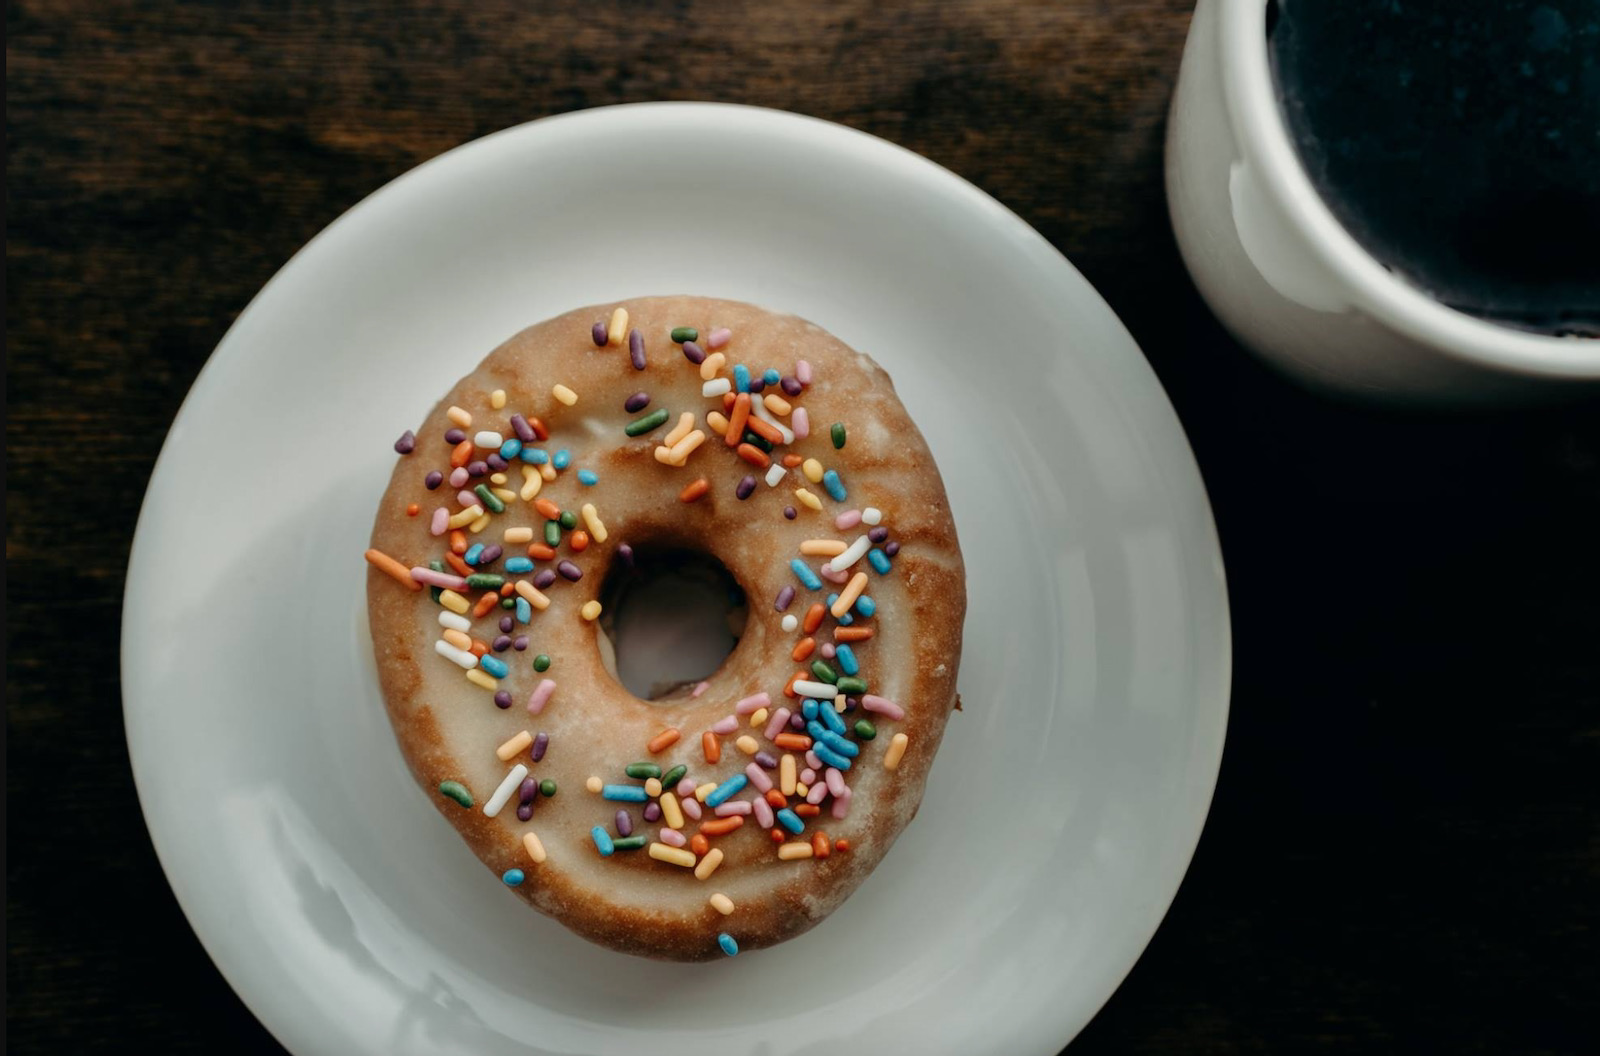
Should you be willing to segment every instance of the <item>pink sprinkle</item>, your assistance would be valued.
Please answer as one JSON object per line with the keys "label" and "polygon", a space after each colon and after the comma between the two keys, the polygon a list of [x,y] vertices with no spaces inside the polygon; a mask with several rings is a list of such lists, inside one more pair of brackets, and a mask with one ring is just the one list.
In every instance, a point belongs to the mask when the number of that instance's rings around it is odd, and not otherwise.
{"label": "pink sprinkle", "polygon": [[701,681],[695,688],[692,693],[692,698],[697,698],[703,694],[708,688],[710,684],[706,681]]}
{"label": "pink sprinkle", "polygon": [[858,526],[862,519],[861,511],[857,509],[852,509],[839,514],[835,519],[836,529],[841,530],[847,530]]}
{"label": "pink sprinkle", "polygon": [[682,848],[688,843],[687,838],[679,831],[663,826],[659,831],[659,841],[675,848]]}
{"label": "pink sprinkle", "polygon": [[861,697],[861,705],[867,711],[882,714],[894,720],[902,720],[905,716],[905,711],[897,704],[883,697],[868,694]]}
{"label": "pink sprinkle", "polygon": [[852,574],[847,570],[834,571],[829,563],[824,563],[819,569],[819,575],[827,581],[838,584],[844,584],[848,582]]}
{"label": "pink sprinkle", "polygon": [[836,646],[831,642],[827,642],[822,645],[820,650],[822,655],[825,659],[834,659],[837,654]]}
{"label": "pink sprinkle", "polygon": [[841,771],[833,767],[829,767],[825,772],[824,777],[828,791],[836,796],[848,796],[850,792],[843,779]]}
{"label": "pink sprinkle", "polygon": [[714,808],[714,813],[719,817],[725,817],[739,815],[749,815],[752,810],[751,802],[745,800],[732,800],[721,804]]}
{"label": "pink sprinkle", "polygon": [[812,368],[808,361],[802,359],[796,362],[795,377],[804,385],[809,385],[812,381]]}
{"label": "pink sprinkle", "polygon": [[769,803],[763,798],[759,798],[752,801],[753,814],[758,824],[763,828],[770,829],[775,823],[775,815]]}
{"label": "pink sprinkle", "polygon": [[691,790],[690,794],[681,798],[680,807],[685,816],[693,820],[701,819],[703,812],[700,802],[694,798]]}
{"label": "pink sprinkle", "polygon": [[706,348],[710,350],[717,350],[727,345],[731,339],[732,333],[731,329],[724,327],[720,327],[712,330],[707,338]]}
{"label": "pink sprinkle", "polygon": [[449,477],[450,486],[458,488],[462,488],[470,478],[468,470],[464,467],[458,467],[453,469]]}
{"label": "pink sprinkle", "polygon": [[681,779],[676,787],[677,794],[680,799],[685,801],[693,797],[696,786],[692,779],[686,777]]}
{"label": "pink sprinkle", "polygon": [[764,794],[773,787],[772,781],[764,770],[757,764],[753,762],[747,765],[745,772],[751,784],[760,792]]}
{"label": "pink sprinkle", "polygon": [[821,769],[824,765],[814,751],[808,749],[805,754],[805,758],[808,765],[813,771]]}
{"label": "pink sprinkle", "polygon": [[432,517],[430,531],[433,536],[443,536],[448,529],[449,512],[444,506],[436,509]]}
{"label": "pink sprinkle", "polygon": [[[817,776],[816,771],[811,765],[802,769],[798,776],[799,782],[809,785],[815,781]],[[807,751],[807,756],[811,757],[814,753]],[[814,765],[821,766],[820,760]]]}
{"label": "pink sprinkle", "polygon": [[547,678],[540,682],[531,695],[527,705],[528,712],[533,715],[539,715],[551,698],[556,688],[554,681]]}
{"label": "pink sprinkle", "polygon": [[739,724],[737,719],[734,715],[729,715],[713,724],[710,729],[715,734],[724,736],[735,732],[738,728]]}
{"label": "pink sprinkle", "polygon": [[836,819],[844,819],[848,813],[852,795],[847,788],[845,796],[835,796],[832,807],[832,816]]}
{"label": "pink sprinkle", "polygon": [[466,589],[467,585],[465,578],[451,574],[438,572],[424,567],[414,567],[410,569],[412,579],[421,583],[446,589],[459,590]]}
{"label": "pink sprinkle", "polygon": [[762,708],[769,707],[771,703],[770,695],[764,691],[742,699],[736,704],[735,711],[737,715],[749,715]]}
{"label": "pink sprinkle", "polygon": [[793,412],[791,418],[791,427],[797,440],[805,439],[809,434],[809,418],[807,410],[803,407],[796,407]]}
{"label": "pink sprinkle", "polygon": [[785,707],[780,706],[769,720],[764,732],[765,737],[770,740],[780,733],[786,728],[792,713]]}
{"label": "pink sprinkle", "polygon": [[458,504],[464,509],[479,503],[478,497],[475,493],[465,490],[460,490],[457,496]]}
{"label": "pink sprinkle", "polygon": [[825,797],[829,794],[829,790],[825,783],[819,782],[809,787],[806,801],[813,805],[819,805]]}

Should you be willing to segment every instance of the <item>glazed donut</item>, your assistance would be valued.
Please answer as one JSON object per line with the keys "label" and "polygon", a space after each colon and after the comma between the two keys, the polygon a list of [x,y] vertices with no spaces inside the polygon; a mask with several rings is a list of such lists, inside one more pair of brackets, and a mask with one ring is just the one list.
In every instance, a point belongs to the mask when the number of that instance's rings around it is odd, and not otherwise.
{"label": "glazed donut", "polygon": [[[966,599],[963,564],[943,484],[925,442],[882,369],[812,323],[736,302],[676,295],[577,310],[522,331],[493,351],[395,446],[401,456],[376,514],[368,560],[368,606],[377,672],[397,741],[417,780],[480,858],[519,896],[589,940],[632,954],[692,962],[770,945],[806,931],[838,906],[868,875],[915,813],[955,698]],[[608,578],[641,572],[669,552],[695,551],[721,561],[749,603],[739,642],[713,674],[645,701],[615,678],[604,612]]]}

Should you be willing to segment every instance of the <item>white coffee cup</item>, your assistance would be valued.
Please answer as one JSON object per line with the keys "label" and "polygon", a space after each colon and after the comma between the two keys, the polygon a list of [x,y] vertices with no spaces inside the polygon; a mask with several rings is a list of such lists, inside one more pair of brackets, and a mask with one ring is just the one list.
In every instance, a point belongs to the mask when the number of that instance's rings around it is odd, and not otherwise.
{"label": "white coffee cup", "polygon": [[1268,60],[1265,0],[1200,0],[1192,21],[1170,117],[1166,151],[1167,192],[1174,229],[1187,267],[1212,310],[1239,340],[1269,361],[1310,383],[1343,391],[1413,401],[1466,401],[1553,390],[1555,382],[1600,382],[1600,340],[1537,334],[1505,327],[1453,310],[1396,276],[1366,252],[1332,215],[1302,169],[1281,117]]}

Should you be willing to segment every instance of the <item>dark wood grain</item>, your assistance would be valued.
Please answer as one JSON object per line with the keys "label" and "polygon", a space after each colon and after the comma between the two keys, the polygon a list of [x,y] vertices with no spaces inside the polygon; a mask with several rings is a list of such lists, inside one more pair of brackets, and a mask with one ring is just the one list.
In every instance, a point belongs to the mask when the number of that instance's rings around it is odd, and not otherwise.
{"label": "dark wood grain", "polygon": [[1197,451],[1217,511],[1236,621],[1236,684],[1227,753],[1212,815],[1188,879],[1144,959],[1073,1049],[1081,1053],[1594,1052],[1600,893],[1600,406],[1444,415],[1349,407],[1306,393],[1259,366],[1220,331],[1186,280],[1166,223],[1160,176],[1164,115],[1189,17],[1185,0],[878,4],[288,3],[28,2],[7,8],[7,983],[9,1043],[33,1053],[277,1051],[204,956],[166,886],[141,822],[123,743],[115,651],[124,567],[142,492],[170,421],[210,350],[257,289],[309,237],[383,182],[453,145],[527,119],[593,105],[660,98],[741,101],[811,113],[886,137],[957,171],[1014,209],[1075,261],[1130,326],[1166,385]]}

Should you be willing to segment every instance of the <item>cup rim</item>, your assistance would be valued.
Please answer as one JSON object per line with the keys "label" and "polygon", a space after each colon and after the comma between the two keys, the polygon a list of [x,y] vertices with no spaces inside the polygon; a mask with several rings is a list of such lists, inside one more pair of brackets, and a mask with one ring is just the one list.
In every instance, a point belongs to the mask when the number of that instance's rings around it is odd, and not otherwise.
{"label": "cup rim", "polygon": [[1299,232],[1309,252],[1347,287],[1353,305],[1395,330],[1458,359],[1526,375],[1600,380],[1600,341],[1581,337],[1534,334],[1482,320],[1442,304],[1383,267],[1337,220],[1322,199],[1301,164],[1279,112],[1268,59],[1265,12],[1268,0],[1221,0],[1218,43],[1225,104],[1240,152],[1254,169],[1260,185]]}

